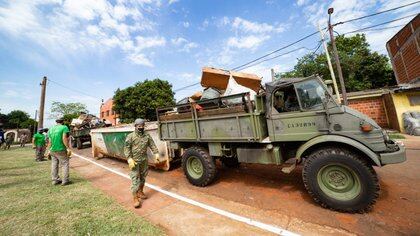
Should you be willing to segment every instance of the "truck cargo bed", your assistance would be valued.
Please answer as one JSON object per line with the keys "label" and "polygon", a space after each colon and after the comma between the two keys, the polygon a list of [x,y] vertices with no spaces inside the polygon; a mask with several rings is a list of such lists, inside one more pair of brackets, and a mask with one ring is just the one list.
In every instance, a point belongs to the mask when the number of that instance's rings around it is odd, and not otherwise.
{"label": "truck cargo bed", "polygon": [[[199,141],[218,142],[222,141],[229,142],[243,141],[250,142],[259,142],[268,136],[264,114],[259,113],[254,111],[254,106],[250,98],[248,93],[243,93],[194,103],[190,103],[174,107],[159,109],[157,110],[159,125],[159,135],[162,140],[171,141]],[[239,103],[231,103],[232,100],[239,101]]]}

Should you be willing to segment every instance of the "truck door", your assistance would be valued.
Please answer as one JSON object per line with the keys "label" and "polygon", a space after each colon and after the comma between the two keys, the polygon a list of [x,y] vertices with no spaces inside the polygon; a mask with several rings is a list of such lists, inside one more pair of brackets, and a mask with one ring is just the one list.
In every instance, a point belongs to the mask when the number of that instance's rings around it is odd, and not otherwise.
{"label": "truck door", "polygon": [[327,133],[328,128],[327,126],[326,115],[323,103],[326,95],[326,88],[318,78],[312,78],[298,82],[276,89],[271,97],[271,104],[270,115],[267,121],[270,139],[273,141],[305,141],[322,134]]}

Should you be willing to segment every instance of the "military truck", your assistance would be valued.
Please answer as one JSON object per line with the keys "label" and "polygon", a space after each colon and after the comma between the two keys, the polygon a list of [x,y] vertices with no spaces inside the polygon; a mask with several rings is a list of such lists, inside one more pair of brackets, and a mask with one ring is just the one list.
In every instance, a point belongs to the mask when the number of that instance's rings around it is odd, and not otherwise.
{"label": "military truck", "polygon": [[343,212],[364,212],[370,209],[378,197],[380,189],[378,178],[374,168],[406,161],[405,149],[403,145],[390,139],[387,133],[374,121],[367,116],[347,106],[339,104],[324,82],[317,75],[305,78],[281,79],[266,84],[265,89],[259,92],[253,101],[248,93],[234,95],[172,107],[157,109],[160,140],[169,141],[171,150],[182,157],[182,167],[185,175],[191,184],[203,187],[213,182],[217,174],[216,159],[220,160],[225,166],[235,167],[242,163],[251,163],[283,165],[282,172],[289,173],[301,164],[303,182],[310,196],[323,207]]}

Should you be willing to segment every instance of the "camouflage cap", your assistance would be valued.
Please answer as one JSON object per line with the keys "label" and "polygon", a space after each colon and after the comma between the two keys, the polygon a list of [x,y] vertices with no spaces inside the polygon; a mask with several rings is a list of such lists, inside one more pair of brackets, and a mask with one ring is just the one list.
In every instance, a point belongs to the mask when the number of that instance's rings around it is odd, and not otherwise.
{"label": "camouflage cap", "polygon": [[141,118],[137,118],[134,123],[134,125],[144,125],[145,124],[145,120]]}

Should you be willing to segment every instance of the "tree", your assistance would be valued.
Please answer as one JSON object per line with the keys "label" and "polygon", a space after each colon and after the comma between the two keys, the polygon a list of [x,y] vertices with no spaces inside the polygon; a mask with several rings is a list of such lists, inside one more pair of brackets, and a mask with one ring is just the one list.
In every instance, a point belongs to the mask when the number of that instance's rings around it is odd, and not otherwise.
{"label": "tree", "polygon": [[[336,37],[337,50],[339,55],[345,83],[348,92],[385,87],[386,86],[394,85],[396,81],[387,57],[371,51],[367,42],[364,34],[357,34],[351,37],[346,37],[343,35]],[[315,54],[311,53],[300,58],[295,66],[293,71],[282,74],[281,77],[289,78],[290,77],[305,77],[316,74],[320,75],[325,79],[331,79],[326,59],[325,53]],[[329,51],[332,52],[331,43],[328,46]],[[337,75],[335,64],[333,61],[335,73]]]}
{"label": "tree", "polygon": [[81,112],[88,113],[88,111],[85,104],[79,103],[78,102],[74,103],[65,103],[54,101],[52,103],[51,109],[51,113],[50,117],[55,119],[60,118],[66,116],[68,120],[69,118],[73,119],[70,117],[76,118]]}
{"label": "tree", "polygon": [[26,121],[30,119],[29,115],[25,112],[20,110],[14,110],[7,114],[7,121],[5,125],[5,128],[26,128],[28,127],[23,127]]}
{"label": "tree", "polygon": [[117,89],[113,98],[114,106],[113,104],[113,109],[119,116],[122,122],[131,122],[140,117],[149,120],[156,120],[156,108],[161,107],[170,106],[175,104],[174,98],[174,94],[172,90],[172,85],[165,81],[164,81],[157,78],[153,80],[146,80],[142,82],[138,82],[133,86],[128,87],[124,89]]}

